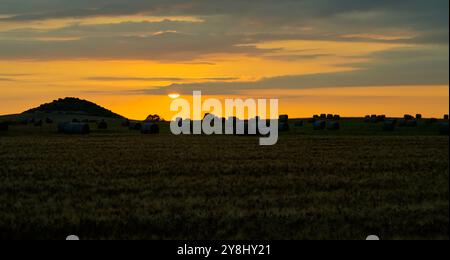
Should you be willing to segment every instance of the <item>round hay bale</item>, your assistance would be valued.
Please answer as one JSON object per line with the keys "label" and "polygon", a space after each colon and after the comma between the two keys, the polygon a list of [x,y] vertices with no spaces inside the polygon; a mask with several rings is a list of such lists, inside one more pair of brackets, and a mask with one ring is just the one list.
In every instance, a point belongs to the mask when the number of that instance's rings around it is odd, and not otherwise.
{"label": "round hay bale", "polygon": [[406,127],[406,122],[408,121],[404,119],[400,119],[399,121],[398,119],[398,126],[401,127]]}
{"label": "round hay bale", "polygon": [[334,115],[332,114],[327,114],[327,116],[326,116],[328,120],[332,120],[334,117]]}
{"label": "round hay bale", "polygon": [[444,120],[449,120],[449,115],[447,114],[445,115],[444,116]]}
{"label": "round hay bale", "polygon": [[411,120],[406,120],[406,127],[417,127],[418,125],[418,124],[417,120],[413,119]]}
{"label": "round hay bale", "polygon": [[324,121],[318,121],[314,122],[313,126],[314,130],[324,130],[326,127],[326,122]]}
{"label": "round hay bale", "polygon": [[294,122],[294,126],[297,127],[303,127],[304,125],[304,121],[302,120],[298,120]]}
{"label": "round hay bale", "polygon": [[371,123],[376,123],[380,122],[380,117],[379,117],[376,115],[371,115],[370,120]]}
{"label": "round hay bale", "polygon": [[429,118],[431,119],[427,119],[425,122],[426,125],[432,125],[438,122],[439,121],[435,118]]}
{"label": "round hay bale", "polygon": [[0,130],[1,132],[5,132],[9,130],[9,124],[5,122],[0,122]]}
{"label": "round hay bale", "polygon": [[334,115],[333,120],[338,121],[342,118],[341,117],[340,115]]}
{"label": "round hay bale", "polygon": [[279,118],[279,122],[288,122],[289,118],[289,116],[287,115],[280,115]]}
{"label": "round hay bale", "polygon": [[327,115],[325,114],[321,114],[320,117],[322,119],[326,119]]}
{"label": "round hay bale", "polygon": [[102,121],[98,123],[97,127],[99,128],[97,129],[104,130],[108,129],[108,123],[107,125],[106,121],[102,120]]}
{"label": "round hay bale", "polygon": [[140,131],[142,127],[142,124],[139,122],[134,122],[130,123],[129,129],[133,131]]}
{"label": "round hay bale", "polygon": [[89,124],[85,123],[75,123],[71,122],[69,123],[62,123],[58,124],[58,132],[61,133],[75,135],[79,134],[80,135],[90,134],[90,129]]}
{"label": "round hay bale", "polygon": [[142,125],[141,132],[143,134],[159,134],[160,132],[159,125],[151,122],[150,122]]}
{"label": "round hay bale", "polygon": [[386,116],[384,115],[379,115],[377,116],[378,122],[384,122],[386,118]]}
{"label": "round hay bale", "polygon": [[395,129],[396,124],[396,120],[385,120],[383,127],[383,130],[386,131],[394,131]]}
{"label": "round hay bale", "polygon": [[366,115],[364,119],[365,124],[366,123],[370,123],[371,121],[371,116],[370,115]]}
{"label": "round hay bale", "polygon": [[319,115],[315,115],[311,118],[315,119],[319,119]]}
{"label": "round hay bale", "polygon": [[328,122],[328,124],[327,129],[330,130],[334,131],[339,130],[340,130],[340,123],[336,121],[332,121]]}
{"label": "round hay bale", "polygon": [[404,119],[407,120],[414,120],[415,118],[411,115],[406,114],[405,116],[404,114]]}
{"label": "round hay bale", "polygon": [[280,132],[285,132],[289,131],[290,127],[289,128],[289,123],[286,121],[282,121],[281,123],[280,121],[278,127]]}
{"label": "round hay bale", "polygon": [[439,126],[439,134],[442,135],[447,135],[448,137],[449,133],[449,123],[440,123]]}
{"label": "round hay bale", "polygon": [[416,115],[415,119],[420,120],[422,119],[422,114],[416,114]]}

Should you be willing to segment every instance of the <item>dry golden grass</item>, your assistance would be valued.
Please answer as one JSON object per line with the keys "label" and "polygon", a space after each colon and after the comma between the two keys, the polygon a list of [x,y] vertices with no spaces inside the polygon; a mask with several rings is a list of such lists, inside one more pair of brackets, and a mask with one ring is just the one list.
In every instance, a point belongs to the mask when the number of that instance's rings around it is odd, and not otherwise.
{"label": "dry golden grass", "polygon": [[5,136],[0,139],[0,238],[62,239],[69,234],[77,234],[83,239],[363,239],[370,234],[377,234],[383,239],[448,239],[449,217],[449,137],[372,137],[368,136],[314,137],[289,135],[281,137],[278,145],[271,147],[259,147],[257,138],[224,136],[145,136],[129,134],[105,134],[81,137],[53,135],[43,136]]}

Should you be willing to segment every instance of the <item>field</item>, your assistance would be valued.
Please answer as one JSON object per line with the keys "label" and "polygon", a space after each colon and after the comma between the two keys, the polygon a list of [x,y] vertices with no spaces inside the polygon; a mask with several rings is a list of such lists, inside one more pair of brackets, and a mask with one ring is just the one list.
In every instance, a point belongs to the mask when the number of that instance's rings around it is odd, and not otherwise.
{"label": "field", "polygon": [[34,127],[30,126],[14,126],[6,133],[0,133],[0,239],[63,239],[70,234],[77,234],[83,239],[353,239],[364,239],[372,233],[384,239],[449,239],[449,137],[437,135],[437,126],[422,126],[412,129],[401,129],[393,133],[386,133],[380,130],[380,125],[369,125],[353,119],[345,122],[342,130],[335,132],[313,132],[310,126],[292,129],[290,133],[281,135],[278,145],[270,147],[260,147],[256,137],[223,136],[171,136],[164,125],[161,135],[143,135],[115,126],[104,132],[96,131],[86,136],[65,136],[54,132],[55,126]]}

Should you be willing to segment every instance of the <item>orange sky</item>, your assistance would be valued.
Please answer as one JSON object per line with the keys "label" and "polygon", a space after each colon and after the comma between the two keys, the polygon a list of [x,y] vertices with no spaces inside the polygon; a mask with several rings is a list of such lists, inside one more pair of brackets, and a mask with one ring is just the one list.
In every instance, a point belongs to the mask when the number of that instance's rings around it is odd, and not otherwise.
{"label": "orange sky", "polygon": [[[167,96],[175,88],[209,91],[219,99],[239,97],[280,98],[280,113],[288,113],[293,117],[304,117],[319,113],[333,113],[345,116],[360,116],[377,113],[393,116],[420,113],[432,117],[439,117],[449,112],[448,68],[448,42],[436,42],[421,29],[426,23],[416,28],[404,25],[414,14],[404,15],[400,9],[374,12],[369,5],[358,13],[337,9],[335,16],[303,19],[301,15],[288,16],[294,9],[286,7],[283,11],[274,2],[266,1],[256,10],[252,4],[242,5],[242,9],[216,14],[219,9],[209,10],[209,6],[199,8],[195,3],[171,6],[149,9],[163,12],[156,15],[144,12],[141,5],[132,13],[103,14],[74,16],[69,13],[84,3],[73,3],[64,7],[54,6],[55,10],[65,7],[68,15],[52,16],[51,8],[42,1],[42,15],[30,20],[20,17],[33,12],[32,7],[27,14],[23,5],[15,10],[13,5],[0,14],[0,115],[18,113],[51,100],[70,96],[88,99],[129,118],[142,119],[148,115],[157,113],[169,120],[173,114],[168,110],[171,99]],[[399,24],[386,25],[378,21],[392,12]],[[422,5],[417,1],[417,14],[422,16]],[[99,8],[91,8],[93,12],[101,9],[102,2],[93,1]],[[323,7],[317,4],[306,7],[319,10]],[[441,14],[437,8],[430,7],[432,17],[434,12]],[[275,5],[281,13],[269,12]],[[40,0],[36,0],[36,8],[40,8]],[[247,7],[253,12],[242,12]],[[415,8],[416,2],[408,7]]]}

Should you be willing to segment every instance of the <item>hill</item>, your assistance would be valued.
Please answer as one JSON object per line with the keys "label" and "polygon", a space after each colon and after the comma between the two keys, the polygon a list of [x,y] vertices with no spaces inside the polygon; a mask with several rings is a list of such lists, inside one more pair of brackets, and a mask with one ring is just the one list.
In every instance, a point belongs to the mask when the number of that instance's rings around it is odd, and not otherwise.
{"label": "hill", "polygon": [[41,105],[39,107],[28,110],[21,114],[46,113],[52,113],[75,114],[90,116],[104,117],[111,118],[115,118],[119,119],[124,117],[115,113],[92,102],[85,100],[74,98],[68,97],[70,98],[59,99],[52,102]]}

